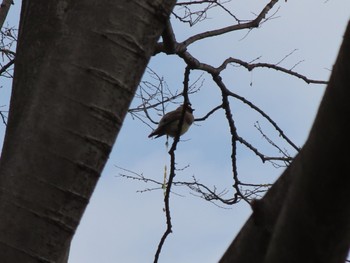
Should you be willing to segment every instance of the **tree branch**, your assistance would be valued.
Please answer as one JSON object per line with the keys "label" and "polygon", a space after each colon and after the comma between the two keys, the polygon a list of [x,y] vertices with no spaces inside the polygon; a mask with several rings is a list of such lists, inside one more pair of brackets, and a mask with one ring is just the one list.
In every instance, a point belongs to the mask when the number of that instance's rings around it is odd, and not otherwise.
{"label": "tree branch", "polygon": [[266,5],[257,17],[253,20],[249,22],[243,24],[239,24],[233,25],[223,28],[209,31],[198,34],[190,37],[186,40],[181,43],[183,46],[187,47],[191,44],[199,40],[201,40],[210,37],[221,35],[226,33],[244,29],[249,29],[253,28],[258,27],[261,22],[265,17],[267,14],[273,7],[278,1],[279,0],[272,0]]}
{"label": "tree branch", "polygon": [[226,68],[227,64],[231,63],[235,63],[244,67],[248,70],[251,71],[256,68],[265,68],[274,69],[274,70],[283,72],[301,79],[307,83],[308,84],[325,84],[329,83],[327,81],[317,80],[310,79],[303,75],[294,71],[291,69],[287,69],[274,64],[266,63],[248,63],[239,59],[234,58],[230,57],[225,60],[222,65],[217,68],[221,71]]}
{"label": "tree branch", "polygon": [[350,94],[348,87],[350,82],[350,22],[345,34],[343,43],[333,70],[329,83],[307,142],[292,163],[267,193],[263,199],[253,204],[253,213],[236,238],[222,257],[220,263],[240,262],[241,263],[310,262],[340,263],[345,261],[349,249],[350,223],[350,208],[349,204],[350,194],[349,190],[350,186],[349,167],[343,164],[348,161],[348,155],[343,151],[350,146],[350,140],[348,134],[348,121],[343,118],[350,115],[350,109],[348,101]]}
{"label": "tree branch", "polygon": [[13,59],[11,60],[0,69],[0,75],[1,75],[5,72],[14,64],[15,60],[16,59]]}
{"label": "tree branch", "polygon": [[2,28],[5,21],[8,13],[11,6],[11,4],[15,4],[13,2],[13,0],[3,0],[1,4],[0,5],[0,29]]}
{"label": "tree branch", "polygon": [[166,218],[167,227],[159,243],[155,256],[154,263],[157,263],[164,243],[167,237],[172,231],[172,227],[170,209],[170,204],[169,204],[171,189],[175,175],[176,164],[175,161],[175,152],[180,138],[181,128],[182,128],[186,111],[186,108],[189,104],[189,100],[188,95],[190,68],[186,66],[184,77],[184,86],[183,90],[184,102],[184,106],[182,111],[182,115],[179,122],[178,129],[177,133],[175,137],[171,148],[169,152],[170,158],[170,172],[165,194],[164,198]]}

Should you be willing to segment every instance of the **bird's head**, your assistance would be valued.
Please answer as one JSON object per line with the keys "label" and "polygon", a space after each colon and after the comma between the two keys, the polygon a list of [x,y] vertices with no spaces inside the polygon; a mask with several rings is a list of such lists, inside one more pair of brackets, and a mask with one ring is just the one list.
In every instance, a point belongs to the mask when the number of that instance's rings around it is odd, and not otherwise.
{"label": "bird's head", "polygon": [[[193,113],[194,109],[192,108],[190,103],[188,103],[186,107],[186,111],[192,113]],[[176,109],[178,111],[182,111],[182,110],[185,105],[183,104]]]}

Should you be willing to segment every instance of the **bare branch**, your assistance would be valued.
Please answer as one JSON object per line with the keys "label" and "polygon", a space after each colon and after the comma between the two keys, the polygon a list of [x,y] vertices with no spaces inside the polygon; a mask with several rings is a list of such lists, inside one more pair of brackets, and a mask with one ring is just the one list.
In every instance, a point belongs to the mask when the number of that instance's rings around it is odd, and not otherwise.
{"label": "bare branch", "polygon": [[279,61],[275,64],[276,66],[280,64],[286,59],[298,50],[296,49],[294,49],[294,50],[290,52],[290,53],[286,55]]}
{"label": "bare branch", "polygon": [[285,134],[282,129],[278,126],[276,122],[272,120],[272,118],[262,110],[252,103],[243,97],[238,95],[234,93],[229,90],[225,91],[231,96],[241,101],[249,106],[263,116],[279,133],[280,136],[284,139],[298,152],[299,152],[300,148],[295,145]]}
{"label": "bare branch", "polygon": [[3,0],[1,4],[0,5],[0,29],[1,29],[5,21],[9,10],[11,6],[11,4],[15,4],[13,2],[13,0]]}
{"label": "bare branch", "polygon": [[13,59],[11,60],[0,69],[0,75],[1,75],[5,72],[14,64],[15,60],[16,59]]}
{"label": "bare branch", "polygon": [[258,128],[257,129],[266,141],[275,148],[287,158],[290,158],[290,156],[286,150],[283,150],[266,135],[262,130],[260,126],[259,122],[256,122],[254,126],[254,127]]}
{"label": "bare branch", "polygon": [[289,164],[293,159],[292,157],[270,157],[263,154],[259,152],[259,150],[242,138],[243,137],[237,136],[237,140],[242,144],[246,146],[249,149],[255,153],[262,161],[264,163],[267,161],[281,161],[285,162]]}
{"label": "bare branch", "polygon": [[182,44],[186,47],[195,42],[206,38],[220,35],[238,30],[255,28],[259,26],[260,22],[264,19],[267,14],[273,7],[278,1],[279,0],[272,0],[266,5],[257,17],[253,20],[249,22],[242,24],[238,24],[219,29],[209,31],[198,34],[188,38],[188,39],[182,42]]}
{"label": "bare branch", "polygon": [[[175,5],[178,6],[186,6],[197,5],[201,5],[207,3],[213,4],[213,8],[214,7],[218,6],[232,17],[238,22],[240,22],[240,20],[228,9],[224,6],[227,3],[231,2],[231,0],[225,1],[220,2],[220,0],[205,0],[201,1],[197,1],[183,2],[179,2]],[[179,16],[177,16],[175,12],[173,12],[175,16],[181,20]],[[205,11],[207,10],[206,8]]]}
{"label": "bare branch", "polygon": [[175,152],[177,147],[178,141],[179,143],[181,129],[183,125],[186,109],[189,104],[188,92],[189,86],[189,82],[190,68],[186,67],[184,78],[184,89],[183,87],[184,106],[182,111],[182,115],[179,121],[178,130],[173,142],[172,146],[169,152],[170,158],[170,172],[168,182],[166,188],[164,200],[165,206],[166,220],[167,226],[166,230],[160,240],[155,256],[154,263],[158,262],[159,256],[164,243],[167,237],[172,231],[172,227],[170,211],[170,206],[169,201],[170,197],[171,189],[175,175],[176,168],[175,157]]}
{"label": "bare branch", "polygon": [[225,111],[226,118],[228,122],[229,128],[230,126],[231,142],[231,163],[234,182],[233,186],[236,191],[235,195],[234,193],[234,198],[232,199],[231,204],[237,203],[239,200],[239,196],[249,204],[249,200],[243,195],[239,187],[240,182],[238,178],[237,163],[236,154],[236,144],[238,135],[237,134],[236,128],[231,111],[229,101],[228,99],[229,95],[227,92],[227,89],[222,81],[221,77],[219,75],[215,75],[213,74],[212,76],[215,83],[217,84],[221,91],[222,97],[222,106]]}
{"label": "bare branch", "polygon": [[[260,63],[253,63],[251,64],[246,62],[239,59],[234,58],[230,57],[225,60],[222,64],[222,65],[218,67],[218,70],[221,71],[226,68],[227,64],[231,63],[235,63],[240,65],[251,71],[255,68],[268,68],[283,72],[301,79],[305,81],[306,83],[311,84],[311,83],[316,84],[325,84],[329,83],[326,81],[316,80],[310,79],[303,75],[294,71],[291,69],[286,69],[277,65],[278,64]],[[294,65],[293,68],[295,67]]]}
{"label": "bare branch", "polygon": [[200,121],[204,121],[205,120],[214,113],[218,110],[222,108],[222,105],[218,105],[220,106],[217,106],[211,110],[204,116],[200,118],[196,118],[195,120],[196,122]]}
{"label": "bare branch", "polygon": [[6,122],[7,117],[5,115],[3,111],[0,111],[0,116],[4,125],[7,126],[7,120]]}

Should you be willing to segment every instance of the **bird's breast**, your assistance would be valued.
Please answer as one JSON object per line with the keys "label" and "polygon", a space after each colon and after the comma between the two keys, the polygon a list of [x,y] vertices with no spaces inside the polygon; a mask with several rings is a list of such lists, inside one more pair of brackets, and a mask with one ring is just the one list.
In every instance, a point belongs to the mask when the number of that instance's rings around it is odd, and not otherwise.
{"label": "bird's breast", "polygon": [[[165,128],[166,135],[167,134],[172,137],[175,137],[178,130],[179,125],[179,121],[175,121],[173,122]],[[190,126],[190,124],[186,122],[184,122],[181,128],[180,135],[182,135],[186,132],[187,132]]]}

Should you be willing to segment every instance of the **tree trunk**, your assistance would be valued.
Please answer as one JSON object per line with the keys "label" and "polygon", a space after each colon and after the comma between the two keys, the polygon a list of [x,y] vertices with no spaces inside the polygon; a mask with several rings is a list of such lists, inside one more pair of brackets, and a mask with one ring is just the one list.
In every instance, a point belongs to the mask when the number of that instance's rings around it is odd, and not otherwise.
{"label": "tree trunk", "polygon": [[15,72],[8,124],[0,164],[0,259],[1,263],[26,262],[58,262],[63,261],[71,240],[111,150],[137,86],[170,13],[175,1],[155,0],[120,1],[114,0],[69,0],[33,1],[23,0]]}
{"label": "tree trunk", "polygon": [[350,244],[350,171],[348,163],[350,158],[348,151],[350,144],[349,130],[350,112],[350,22],[349,24],[337,60],[333,68],[332,75],[312,129],[305,145],[292,164],[270,190],[264,198],[253,206],[253,214],[226,252],[220,262],[231,262],[248,263],[259,262],[272,263],[276,262],[321,263],[344,263]]}

